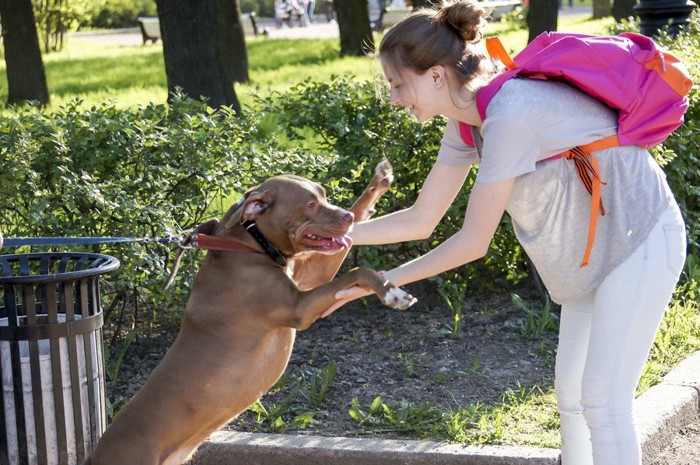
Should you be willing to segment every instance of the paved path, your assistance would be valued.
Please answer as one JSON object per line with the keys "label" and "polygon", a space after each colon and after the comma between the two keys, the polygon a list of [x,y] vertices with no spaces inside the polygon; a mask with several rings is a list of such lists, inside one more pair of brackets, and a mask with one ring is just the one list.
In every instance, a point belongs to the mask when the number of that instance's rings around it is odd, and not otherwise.
{"label": "paved path", "polygon": [[[304,27],[289,27],[277,28],[272,20],[264,19],[259,21],[259,27],[268,29],[268,37],[273,38],[287,38],[291,39],[312,38],[331,38],[339,36],[338,26],[336,22],[316,22]],[[69,34],[69,38],[77,40],[81,40],[110,45],[120,45],[127,46],[142,45],[143,43],[141,32],[138,28],[130,28],[126,29],[122,29],[78,32]]]}
{"label": "paved path", "polygon": [[[326,22],[324,17],[320,16],[317,21],[305,27],[286,27],[280,28],[276,27],[273,19],[263,18],[258,20],[259,28],[268,30],[268,37],[273,38],[288,38],[292,39],[309,38],[329,38],[338,37],[339,33],[337,22]],[[142,37],[139,28],[132,28],[107,31],[91,31],[79,32],[70,34],[71,38],[106,44],[121,45],[142,45]],[[590,6],[577,5],[571,8],[565,6],[558,12],[561,16],[590,14],[592,11]]]}

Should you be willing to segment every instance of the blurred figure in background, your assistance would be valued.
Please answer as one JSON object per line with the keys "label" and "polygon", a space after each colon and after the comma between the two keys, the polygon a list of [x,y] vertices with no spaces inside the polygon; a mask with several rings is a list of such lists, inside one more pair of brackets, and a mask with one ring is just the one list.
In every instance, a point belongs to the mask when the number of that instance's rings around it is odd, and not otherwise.
{"label": "blurred figure in background", "polygon": [[310,23],[314,23],[315,0],[306,0],[306,12],[309,24]]}
{"label": "blurred figure in background", "polygon": [[335,14],[334,9],[333,0],[322,0],[324,1],[323,8],[324,12],[327,22],[330,22],[335,21]]}

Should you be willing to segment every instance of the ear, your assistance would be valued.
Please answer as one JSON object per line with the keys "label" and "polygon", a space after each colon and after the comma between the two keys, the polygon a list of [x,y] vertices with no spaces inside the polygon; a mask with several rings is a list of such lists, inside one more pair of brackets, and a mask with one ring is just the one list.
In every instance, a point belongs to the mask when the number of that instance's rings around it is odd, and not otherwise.
{"label": "ear", "polygon": [[260,216],[262,213],[272,205],[273,195],[271,191],[268,190],[264,191],[256,191],[251,193],[245,201],[242,207],[241,221],[253,220]]}
{"label": "ear", "polygon": [[439,65],[430,67],[428,71],[433,80],[433,82],[437,83],[441,82],[444,79],[445,75],[445,70],[443,66]]}

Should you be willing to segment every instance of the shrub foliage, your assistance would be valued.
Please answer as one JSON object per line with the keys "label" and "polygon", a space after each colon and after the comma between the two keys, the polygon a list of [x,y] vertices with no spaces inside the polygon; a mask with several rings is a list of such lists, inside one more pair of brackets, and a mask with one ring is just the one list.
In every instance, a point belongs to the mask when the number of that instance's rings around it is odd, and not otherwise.
{"label": "shrub foliage", "polygon": [[[0,119],[0,218],[5,237],[44,236],[108,236],[155,239],[182,235],[182,231],[227,207],[221,204],[222,199],[240,194],[272,173],[295,171],[296,167],[305,164],[312,170],[319,169],[312,155],[305,155],[293,150],[281,153],[256,142],[256,126],[252,120],[237,118],[227,109],[215,113],[202,103],[176,97],[170,107],[154,104],[132,110],[122,110],[109,103],[87,110],[79,110],[77,101],[51,115],[36,108],[18,109],[13,115]],[[93,250],[116,255],[122,262],[122,268],[110,281],[115,282],[120,299],[131,289],[139,289],[147,295],[158,294],[174,251],[173,245],[155,242],[134,242],[126,244],[108,244]]]}
{"label": "shrub foliage", "polygon": [[[51,114],[34,107],[13,109],[0,119],[0,224],[6,237],[41,236],[123,236],[143,239],[176,236],[205,219],[220,213],[243,192],[271,175],[290,172],[311,178],[327,186],[331,202],[348,207],[370,178],[376,162],[386,156],[395,167],[395,187],[378,204],[380,214],[407,207],[414,202],[437,153],[444,123],[439,117],[420,126],[407,112],[392,108],[381,85],[344,76],[321,82],[306,80],[281,93],[258,96],[242,116],[225,109],[214,111],[205,104],[176,96],[169,107],[154,104],[123,110],[110,103],[84,110],[78,100]],[[666,171],[688,221],[689,253],[698,256],[699,235],[700,145],[698,86],[691,91],[691,106],[685,124],[654,152]],[[184,278],[177,281],[181,293],[163,295],[160,289],[176,248],[170,243],[136,242],[125,245],[110,244],[91,248],[120,257],[124,266],[111,279],[120,300],[132,289],[149,298],[168,299],[186,294],[190,267],[183,267]],[[473,291],[504,282],[516,282],[528,276],[527,260],[515,239],[506,216],[485,260],[453,271],[437,279],[461,282]],[[459,198],[455,201],[430,240],[385,247],[362,247],[353,252],[354,263],[361,262],[382,269],[423,253],[460,229],[473,176],[472,172]],[[676,39],[662,36],[659,40],[685,59],[697,83],[700,79],[698,15],[694,15],[691,29]]]}

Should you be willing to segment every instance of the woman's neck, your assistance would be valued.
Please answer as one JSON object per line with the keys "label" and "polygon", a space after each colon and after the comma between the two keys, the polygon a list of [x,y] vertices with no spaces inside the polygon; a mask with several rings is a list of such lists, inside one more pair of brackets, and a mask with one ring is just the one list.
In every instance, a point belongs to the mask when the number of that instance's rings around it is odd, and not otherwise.
{"label": "woman's neck", "polygon": [[443,116],[452,119],[474,126],[481,127],[482,121],[474,101],[472,101],[462,108],[455,106],[450,111],[446,112]]}
{"label": "woman's neck", "polygon": [[474,126],[480,127],[482,123],[476,104],[475,93],[464,88],[458,89],[451,88],[449,91],[451,103],[451,105],[443,115],[448,118],[457,120],[468,124]]}

